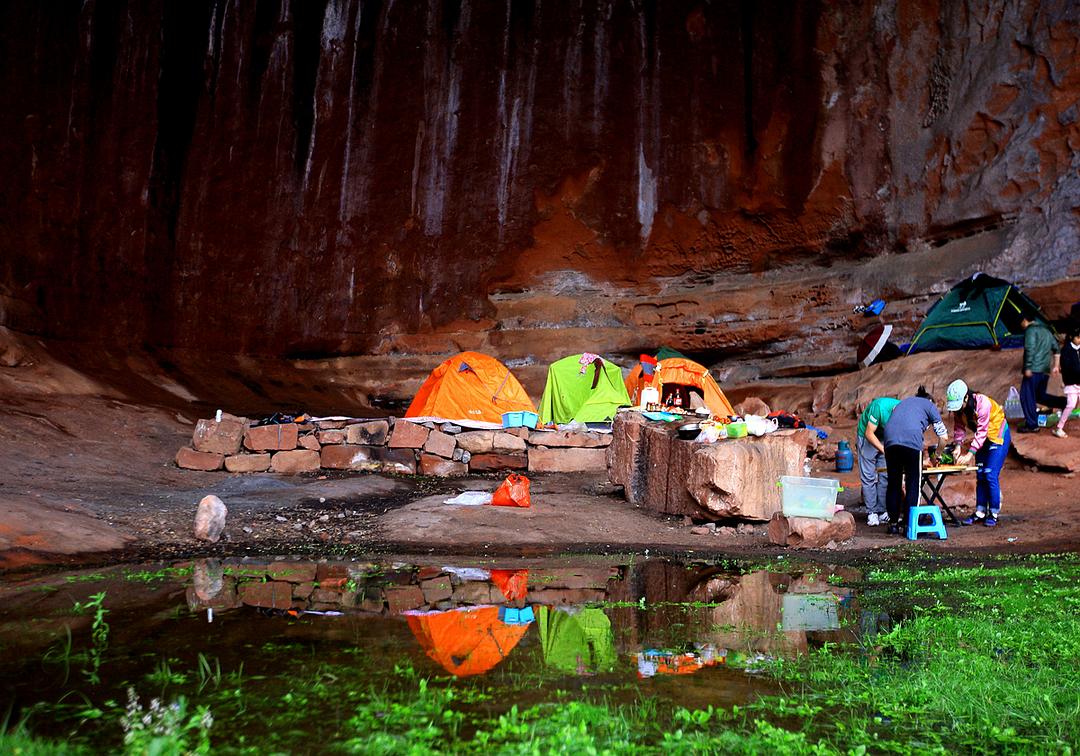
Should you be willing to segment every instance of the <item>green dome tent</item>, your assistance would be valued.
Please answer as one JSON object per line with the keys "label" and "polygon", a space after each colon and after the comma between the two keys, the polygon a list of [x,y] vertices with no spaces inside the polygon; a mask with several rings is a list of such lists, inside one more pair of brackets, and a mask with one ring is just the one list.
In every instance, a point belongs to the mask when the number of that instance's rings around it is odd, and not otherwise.
{"label": "green dome tent", "polygon": [[574,613],[542,606],[538,608],[538,626],[541,638],[544,663],[566,673],[576,674],[582,671],[595,672],[607,672],[613,670],[618,659],[610,620],[601,609],[594,607],[585,607]]}
{"label": "green dome tent", "polygon": [[565,423],[576,421],[582,423],[611,421],[619,407],[631,405],[624,383],[621,370],[615,365],[598,357],[590,363],[582,363],[582,354],[577,354],[560,359],[549,366],[547,381],[540,405],[540,418],[542,423]]}
{"label": "green dome tent", "polygon": [[908,348],[907,355],[916,352],[1020,346],[1023,342],[1023,332],[1019,322],[1023,317],[1049,323],[1039,307],[1010,282],[982,274],[978,273],[957,284],[932,306]]}

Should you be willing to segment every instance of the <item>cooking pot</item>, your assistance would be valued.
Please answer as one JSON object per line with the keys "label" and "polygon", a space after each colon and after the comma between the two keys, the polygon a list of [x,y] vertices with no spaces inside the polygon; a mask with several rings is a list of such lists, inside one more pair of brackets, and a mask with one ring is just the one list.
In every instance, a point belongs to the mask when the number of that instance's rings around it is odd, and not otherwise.
{"label": "cooking pot", "polygon": [[685,440],[689,440],[697,437],[700,432],[700,423],[688,423],[679,427],[677,431],[679,438]]}

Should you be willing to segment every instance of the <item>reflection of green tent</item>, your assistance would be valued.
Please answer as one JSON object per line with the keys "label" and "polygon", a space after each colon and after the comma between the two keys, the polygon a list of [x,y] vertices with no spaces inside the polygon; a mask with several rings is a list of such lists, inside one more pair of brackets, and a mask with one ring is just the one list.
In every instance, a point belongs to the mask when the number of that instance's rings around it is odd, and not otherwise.
{"label": "reflection of green tent", "polygon": [[611,420],[620,406],[630,406],[630,400],[626,392],[621,371],[616,365],[597,357],[591,364],[582,365],[580,353],[560,359],[549,366],[547,382],[540,404],[541,423],[602,422]]}
{"label": "reflection of green tent", "polygon": [[907,353],[956,349],[975,349],[1022,345],[1023,331],[1019,323],[1022,317],[1048,322],[1036,304],[1008,281],[978,273],[957,284],[932,306],[912,341]]}
{"label": "reflection of green tent", "polygon": [[541,638],[544,660],[546,664],[567,673],[576,673],[580,671],[599,672],[611,671],[618,662],[610,620],[601,609],[593,607],[582,608],[574,614],[541,606],[538,610],[538,625]]}
{"label": "reflection of green tent", "polygon": [[662,346],[655,355],[657,360],[665,360],[671,358],[689,359],[686,355],[668,346]]}

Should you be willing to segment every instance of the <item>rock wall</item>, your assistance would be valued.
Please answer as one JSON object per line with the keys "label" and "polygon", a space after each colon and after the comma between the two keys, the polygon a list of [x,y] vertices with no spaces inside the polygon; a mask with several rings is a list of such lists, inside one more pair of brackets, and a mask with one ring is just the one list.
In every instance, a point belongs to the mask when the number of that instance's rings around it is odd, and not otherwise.
{"label": "rock wall", "polygon": [[289,356],[368,355],[374,392],[389,390],[401,357],[421,355],[406,370],[410,379],[424,375],[438,354],[478,346],[520,366],[541,365],[578,348],[629,357],[646,348],[669,342],[712,363],[750,357],[772,375],[792,369],[793,349],[825,368],[845,359],[859,335],[850,305],[883,294],[906,324],[949,281],[980,268],[1033,283],[1080,275],[1080,104],[1080,6],[1072,2],[734,2],[399,2],[374,0],[43,3],[19,0],[0,7],[4,44],[0,46],[0,324],[24,331],[121,347],[137,345]]}

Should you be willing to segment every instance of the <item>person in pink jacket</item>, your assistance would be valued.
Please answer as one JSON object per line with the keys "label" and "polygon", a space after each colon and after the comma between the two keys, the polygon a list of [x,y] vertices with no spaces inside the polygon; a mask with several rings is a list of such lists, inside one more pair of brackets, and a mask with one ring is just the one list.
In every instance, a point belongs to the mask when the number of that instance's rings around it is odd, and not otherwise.
{"label": "person in pink jacket", "polygon": [[[961,522],[966,525],[981,523],[988,527],[996,527],[1001,504],[1000,472],[1007,456],[1010,444],[1010,432],[1002,407],[988,396],[970,390],[964,381],[956,380],[948,387],[946,409],[954,413],[955,422],[954,433],[958,464],[967,465],[974,461],[977,465],[976,496],[976,511]],[[969,431],[974,434],[967,451],[962,450]]]}

